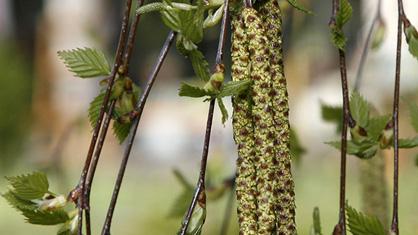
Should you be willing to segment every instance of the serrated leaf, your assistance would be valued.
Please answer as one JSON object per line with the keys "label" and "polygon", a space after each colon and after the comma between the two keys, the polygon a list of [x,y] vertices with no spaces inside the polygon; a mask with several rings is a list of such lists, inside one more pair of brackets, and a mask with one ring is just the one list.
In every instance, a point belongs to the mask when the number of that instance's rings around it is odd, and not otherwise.
{"label": "serrated leaf", "polygon": [[199,50],[195,49],[195,50],[190,51],[188,55],[187,55],[190,60],[192,64],[193,69],[197,77],[198,77],[204,81],[208,81],[210,78],[209,65],[207,61],[204,56]]}
{"label": "serrated leaf", "polygon": [[[374,156],[376,153],[379,147],[377,143],[375,142],[369,141],[365,141],[361,143],[356,143],[348,139],[347,144],[347,154],[353,155],[358,157],[362,159],[368,159]],[[325,143],[339,150],[341,149],[341,141],[331,141]]]}
{"label": "serrated leaf", "polygon": [[405,28],[405,33],[408,45],[409,45],[409,51],[417,60],[418,58],[418,33],[416,29],[413,25],[409,25],[411,26]]}
{"label": "serrated leaf", "polygon": [[288,3],[296,9],[305,13],[308,14],[312,15],[313,13],[313,12],[309,10],[302,5],[296,0],[287,0]]}
{"label": "serrated leaf", "polygon": [[250,79],[246,79],[248,80],[234,81],[232,81],[225,83],[221,89],[220,93],[216,96],[218,97],[221,97],[234,96],[238,95],[244,92],[251,86],[252,82]]}
{"label": "serrated leaf", "polygon": [[398,144],[399,148],[413,148],[418,146],[418,136],[415,137],[406,139],[399,139],[399,140]]}
{"label": "serrated leaf", "polygon": [[356,122],[357,125],[364,128],[368,125],[369,115],[369,105],[367,101],[357,92],[353,92],[351,95],[350,100],[350,112],[352,117]]}
{"label": "serrated leaf", "polygon": [[320,212],[318,207],[315,207],[313,213],[313,224],[312,235],[322,235],[321,227],[320,216]]}
{"label": "serrated leaf", "polygon": [[121,123],[117,121],[114,121],[113,123],[113,127],[112,127],[114,135],[115,135],[118,140],[120,144],[124,141],[129,134],[133,122],[127,123]]}
{"label": "serrated leaf", "polygon": [[69,71],[73,72],[77,76],[83,78],[89,78],[101,76],[106,76],[110,74],[110,66],[102,52],[95,49],[89,48],[76,48],[78,49],[58,51],[58,55],[67,67]]}
{"label": "serrated leaf", "polygon": [[25,200],[20,198],[10,190],[2,195],[3,199],[4,197],[8,203],[14,208],[20,211],[25,210],[34,210],[38,208],[37,204],[29,200]]}
{"label": "serrated leaf", "polygon": [[191,41],[196,44],[202,41],[203,37],[203,32],[204,10],[205,12],[204,6],[202,0],[198,0],[197,3],[197,9],[188,11],[180,11],[178,12],[180,21],[180,29],[181,33],[183,36]]}
{"label": "serrated leaf", "polygon": [[184,82],[182,82],[179,91],[179,96],[194,97],[194,98],[203,97],[211,94],[209,93],[204,89],[203,88],[191,85]]}
{"label": "serrated leaf", "polygon": [[373,216],[369,216],[357,211],[352,207],[347,205],[346,207],[347,219],[348,228],[350,232],[354,235],[386,235],[385,229],[377,217]]}
{"label": "serrated leaf", "polygon": [[301,157],[306,151],[301,145],[297,134],[294,129],[291,128],[290,131],[290,151],[292,159],[295,163],[297,165],[300,163]]}
{"label": "serrated leaf", "polygon": [[331,40],[336,48],[337,48],[343,51],[345,50],[346,42],[347,40],[342,30],[340,29],[338,29],[334,28],[336,29],[331,29]]}
{"label": "serrated leaf", "polygon": [[92,100],[89,106],[88,112],[88,116],[90,124],[92,129],[94,129],[97,124],[97,122],[99,118],[101,107],[104,100],[105,94],[103,91]]}
{"label": "serrated leaf", "polygon": [[38,199],[43,197],[48,191],[49,185],[48,180],[45,174],[41,172],[34,172],[30,174],[11,177],[5,177],[9,182],[13,188],[13,191],[19,198],[27,200]]}
{"label": "serrated leaf", "polygon": [[22,210],[22,215],[26,217],[26,220],[28,223],[42,225],[54,225],[64,223],[69,220],[69,216],[68,216],[67,212],[62,209],[57,209],[59,210],[50,210],[52,211],[47,210],[43,211],[39,210]]}
{"label": "serrated leaf", "polygon": [[222,100],[222,98],[217,98],[217,102],[222,115],[222,124],[225,124],[226,120],[227,122],[228,116],[228,112]]}
{"label": "serrated leaf", "polygon": [[410,118],[410,122],[415,131],[418,132],[418,106],[414,103],[410,101],[407,101],[408,106],[409,110]]}
{"label": "serrated leaf", "polygon": [[342,29],[343,26],[349,21],[352,16],[352,7],[348,0],[340,0],[340,3],[339,10],[336,17],[336,23],[338,28]]}
{"label": "serrated leaf", "polygon": [[365,129],[367,129],[366,130],[368,137],[375,141],[379,140],[379,138],[387,125],[391,118],[389,115],[383,115],[385,116],[380,116],[372,118],[369,120],[368,124]]}
{"label": "serrated leaf", "polygon": [[341,132],[342,126],[343,111],[341,106],[332,106],[322,103],[321,104],[321,109],[322,119],[325,121],[329,122],[334,123],[337,125],[336,132],[339,133]]}

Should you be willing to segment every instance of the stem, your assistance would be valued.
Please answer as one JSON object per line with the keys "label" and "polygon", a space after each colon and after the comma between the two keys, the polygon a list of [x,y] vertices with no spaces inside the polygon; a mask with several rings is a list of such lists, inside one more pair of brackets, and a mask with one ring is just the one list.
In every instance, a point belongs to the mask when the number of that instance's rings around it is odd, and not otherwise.
{"label": "stem", "polygon": [[139,122],[141,117],[149,94],[158,73],[174,40],[176,33],[170,32],[161,50],[156,63],[148,79],[148,82],[137,106],[135,111],[138,111],[138,116],[134,120],[132,125],[135,126],[131,132],[130,138],[126,147],[119,170],[116,182],[115,183],[111,200],[107,213],[106,217],[105,222],[102,228],[102,235],[110,235],[110,229],[114,211],[117,201],[118,196],[123,179],[127,164],[130,154],[135,138]]}
{"label": "stem", "polygon": [[401,56],[402,38],[402,24],[405,17],[403,9],[403,4],[402,0],[398,0],[398,18],[397,41],[396,60],[395,83],[394,91],[393,114],[393,118],[394,152],[394,175],[393,198],[393,211],[391,228],[391,232],[397,235],[399,234],[399,229],[398,206],[398,194],[399,186],[398,182],[399,178],[399,147],[398,143],[399,141],[399,122],[398,118],[399,114],[399,104],[400,82]]}
{"label": "stem", "polygon": [[[191,203],[188,208],[187,213],[183,221],[179,234],[181,235],[185,235],[187,231],[191,218],[194,209],[197,203],[199,198],[205,198],[205,179],[208,154],[213,117],[214,112],[214,108],[216,99],[212,99],[210,102],[207,120],[206,130],[204,143],[201,161],[200,171],[198,180],[195,191]],[[223,54],[225,42],[226,30],[227,23],[229,10],[229,0],[225,0],[224,7],[223,18],[221,24],[220,34],[216,58],[216,67],[223,64]]]}
{"label": "stem", "polygon": [[[106,94],[103,101],[100,111],[99,117],[94,129],[85,163],[83,168],[78,186],[72,192],[81,191],[82,196],[84,193],[85,187],[85,183],[88,172],[97,140],[101,127],[106,107],[107,107],[110,97],[113,84],[120,65],[122,61],[122,57],[128,31],[127,30],[131,8],[132,0],[127,0],[126,3],[121,28],[116,54],[115,62],[110,76],[108,85],[106,89]],[[79,208],[78,217],[78,234],[82,235],[82,219],[84,207],[84,196],[77,198],[77,204]]]}

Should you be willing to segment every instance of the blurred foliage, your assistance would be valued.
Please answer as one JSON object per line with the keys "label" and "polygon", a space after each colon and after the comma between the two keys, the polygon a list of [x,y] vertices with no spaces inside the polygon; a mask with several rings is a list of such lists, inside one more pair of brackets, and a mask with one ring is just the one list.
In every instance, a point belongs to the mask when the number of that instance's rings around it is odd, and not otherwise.
{"label": "blurred foliage", "polygon": [[6,169],[19,158],[23,150],[22,146],[29,126],[30,112],[32,78],[30,68],[27,62],[20,53],[19,49],[13,44],[9,42],[0,42],[0,63],[2,66],[2,72],[0,76],[0,85],[2,92],[0,92],[0,110],[2,110],[2,114],[0,117],[0,168]]}

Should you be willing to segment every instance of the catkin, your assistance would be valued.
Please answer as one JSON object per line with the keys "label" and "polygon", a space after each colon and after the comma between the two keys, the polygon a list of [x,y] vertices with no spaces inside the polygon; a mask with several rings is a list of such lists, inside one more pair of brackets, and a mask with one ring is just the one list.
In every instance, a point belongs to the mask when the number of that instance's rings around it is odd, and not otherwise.
{"label": "catkin", "polygon": [[291,172],[290,139],[289,113],[288,98],[286,80],[284,74],[281,29],[281,11],[277,0],[269,0],[260,7],[259,11],[262,17],[263,22],[266,29],[266,36],[268,40],[268,47],[270,54],[269,64],[270,62],[271,90],[270,94],[273,104],[272,109],[276,131],[275,150],[275,158],[273,166],[275,167],[276,180],[275,187],[277,221],[277,234],[281,234],[292,235],[296,233],[295,218],[294,184]]}
{"label": "catkin", "polygon": [[[255,158],[254,143],[254,132],[252,121],[251,106],[249,94],[245,93],[238,96],[233,97],[233,116],[232,120],[234,136],[234,139],[238,147],[237,172],[236,182],[237,206],[240,234],[251,235],[257,235],[256,197],[256,171],[253,159]],[[231,22],[232,28],[232,46],[231,50],[232,64],[231,68],[233,81],[239,81],[249,79],[249,59],[248,44],[244,30],[244,22],[239,14],[232,14]]]}

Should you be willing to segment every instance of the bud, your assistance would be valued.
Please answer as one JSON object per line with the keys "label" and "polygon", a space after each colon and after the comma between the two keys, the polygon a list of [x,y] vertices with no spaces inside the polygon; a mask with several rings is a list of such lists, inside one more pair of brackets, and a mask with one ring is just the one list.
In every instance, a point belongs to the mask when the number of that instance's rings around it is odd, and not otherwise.
{"label": "bud", "polygon": [[48,210],[48,211],[53,210],[59,208],[61,208],[65,206],[67,202],[66,198],[62,195],[58,195],[60,196],[54,197],[51,199],[44,199],[39,202],[38,203],[39,210],[43,211]]}

